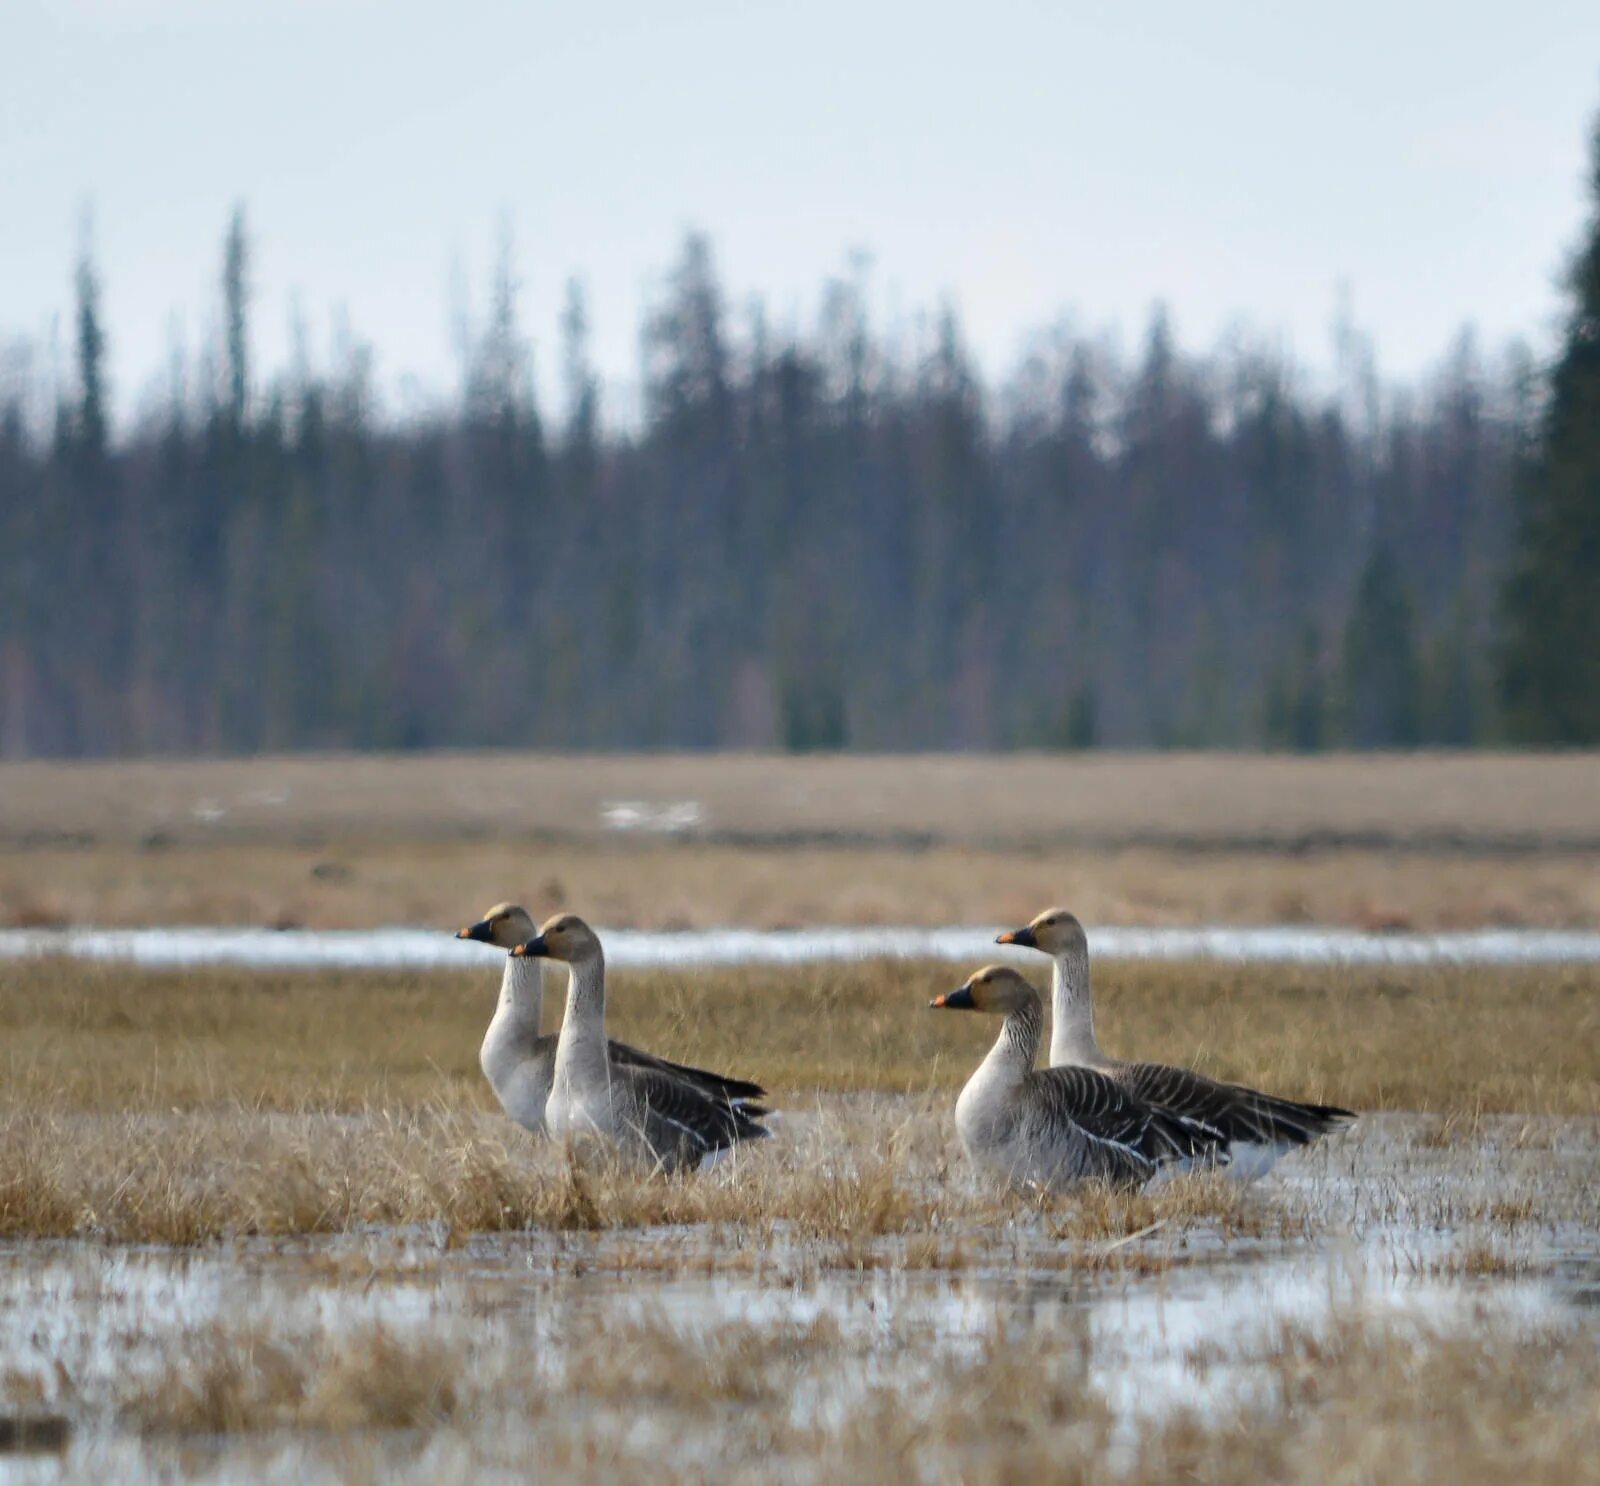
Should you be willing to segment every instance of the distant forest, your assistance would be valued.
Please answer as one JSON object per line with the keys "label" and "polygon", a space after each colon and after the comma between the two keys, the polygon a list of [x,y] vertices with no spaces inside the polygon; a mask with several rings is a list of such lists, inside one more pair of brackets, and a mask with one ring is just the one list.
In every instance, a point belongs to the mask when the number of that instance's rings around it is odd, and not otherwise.
{"label": "distant forest", "polygon": [[1420,386],[1385,385],[1362,336],[1345,327],[1327,391],[1276,346],[1241,337],[1203,355],[1185,352],[1159,309],[1128,357],[1109,338],[1046,330],[1003,385],[985,386],[950,312],[889,331],[870,322],[863,285],[849,275],[827,285],[815,327],[798,334],[729,308],[706,239],[691,235],[641,328],[642,403],[636,420],[608,419],[589,358],[584,297],[573,285],[559,330],[559,395],[537,399],[509,261],[493,279],[455,406],[407,419],[384,416],[374,390],[372,351],[355,340],[328,370],[301,359],[269,378],[251,362],[250,239],[241,213],[228,227],[220,259],[217,343],[175,378],[167,403],[115,437],[104,368],[109,316],[92,259],[78,264],[71,362],[41,419],[37,378],[16,370],[0,387],[0,755],[7,757],[451,746],[856,749],[1475,745],[1505,736],[1496,673],[1501,584],[1513,548],[1516,469],[1540,415],[1539,377],[1516,348],[1485,355],[1466,331]]}

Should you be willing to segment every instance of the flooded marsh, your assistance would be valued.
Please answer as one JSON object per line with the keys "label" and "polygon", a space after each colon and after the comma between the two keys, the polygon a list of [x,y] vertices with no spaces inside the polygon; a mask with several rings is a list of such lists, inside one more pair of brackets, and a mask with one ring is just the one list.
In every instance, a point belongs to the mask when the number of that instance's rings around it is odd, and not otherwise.
{"label": "flooded marsh", "polygon": [[0,1456],[5,1479],[511,1480],[1011,1480],[1027,1471],[1072,1481],[1325,1481],[1333,1459],[1355,1479],[1593,1480],[1600,1455],[1600,1147],[1593,967],[1109,965],[1100,981],[1106,1042],[1358,1105],[1362,1120],[1247,1187],[1216,1176],[1179,1177],[1141,1193],[1012,1194],[976,1181],[954,1139],[950,1100],[986,1044],[981,1028],[923,1014],[922,992],[949,979],[950,966],[907,962],[618,973],[617,1027],[663,1051],[698,1054],[768,1082],[780,1109],[775,1136],[706,1172],[665,1181],[536,1141],[491,1109],[474,1062],[497,976],[487,959],[472,973],[172,971],[35,960],[0,965],[5,1077],[0,1100],[0,1414],[33,1449]]}
{"label": "flooded marsh", "polygon": [[[518,1214],[519,1226],[472,1231],[443,1216],[351,1226],[325,1236],[242,1233],[185,1249],[78,1239],[8,1243],[0,1282],[0,1384],[7,1407],[71,1423],[64,1457],[32,1458],[33,1478],[110,1472],[121,1480],[221,1473],[264,1478],[999,1479],[1045,1461],[1066,1479],[1157,1480],[1179,1463],[1230,1460],[1228,1443],[1245,1430],[1277,1479],[1318,1480],[1305,1429],[1339,1450],[1402,1437],[1418,1462],[1460,1455],[1456,1412],[1506,1463],[1535,1464],[1530,1480],[1585,1479],[1596,1441],[1600,1209],[1590,1180],[1600,1144],[1595,1120],[1486,1117],[1444,1133],[1440,1121],[1376,1116],[1247,1189],[1216,1179],[1180,1179],[1151,1193],[1043,1200],[977,1188],[940,1131],[906,1137],[933,1113],[907,1098],[826,1097],[735,1166],[679,1183],[632,1187],[616,1171],[574,1169],[547,1147],[519,1153],[520,1183],[566,1193],[565,1206]],[[1527,1410],[1542,1409],[1543,1475],[1529,1451]]]}

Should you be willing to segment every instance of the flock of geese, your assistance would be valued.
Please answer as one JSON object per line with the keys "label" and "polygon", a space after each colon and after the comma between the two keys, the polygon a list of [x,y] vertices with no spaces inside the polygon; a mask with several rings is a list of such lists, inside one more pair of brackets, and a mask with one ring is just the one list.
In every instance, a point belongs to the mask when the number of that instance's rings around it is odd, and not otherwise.
{"label": "flock of geese", "polygon": [[[1072,913],[1054,908],[997,941],[1045,953],[1053,963],[1049,1067],[1035,1068],[1044,1020],[1041,998],[1030,982],[1009,966],[988,966],[929,1005],[1002,1016],[1000,1035],[955,1102],[955,1124],[974,1166],[1007,1182],[1056,1188],[1091,1180],[1139,1186],[1160,1171],[1214,1165],[1246,1180],[1262,1175],[1287,1153],[1355,1120],[1355,1113],[1339,1107],[1284,1099],[1171,1065],[1115,1059],[1101,1050],[1094,1033],[1087,936]],[[745,1141],[767,1137],[765,1091],[758,1084],[665,1060],[605,1036],[605,960],[600,938],[580,917],[562,913],[538,927],[521,907],[502,903],[456,935],[507,950],[498,1003],[479,1053],[482,1069],[508,1117],[531,1131],[559,1138],[600,1137],[625,1156],[666,1172],[693,1168]],[[546,962],[564,965],[569,980],[559,1034],[541,1033]]]}

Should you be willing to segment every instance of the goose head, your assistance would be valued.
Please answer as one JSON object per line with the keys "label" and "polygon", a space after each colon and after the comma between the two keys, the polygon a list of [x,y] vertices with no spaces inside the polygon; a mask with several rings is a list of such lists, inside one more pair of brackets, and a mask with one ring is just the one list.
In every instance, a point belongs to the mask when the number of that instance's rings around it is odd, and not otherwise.
{"label": "goose head", "polygon": [[1082,924],[1073,914],[1063,908],[1051,908],[1040,914],[1024,927],[1000,934],[997,943],[1035,949],[1054,957],[1066,954],[1087,954],[1087,939]]}
{"label": "goose head", "polygon": [[493,945],[509,951],[533,937],[537,930],[529,914],[520,906],[503,902],[488,910],[480,920],[457,931],[455,938]]}
{"label": "goose head", "polygon": [[1031,1004],[1037,1008],[1040,1004],[1038,993],[1031,983],[1013,969],[1005,966],[988,966],[973,973],[962,986],[930,1001],[930,1008],[971,1010],[1003,1015],[1007,1015]]}
{"label": "goose head", "polygon": [[511,952],[516,957],[546,958],[570,964],[581,963],[598,958],[601,953],[601,945],[597,935],[582,919],[572,914],[560,914],[549,919],[537,933],[514,947]]}

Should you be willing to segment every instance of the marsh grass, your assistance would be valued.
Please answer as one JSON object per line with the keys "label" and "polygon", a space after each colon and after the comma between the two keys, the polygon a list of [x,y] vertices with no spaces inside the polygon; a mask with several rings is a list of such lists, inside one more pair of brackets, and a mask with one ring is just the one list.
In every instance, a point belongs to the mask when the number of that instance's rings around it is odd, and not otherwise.
{"label": "marsh grass", "polygon": [[782,1411],[799,1376],[857,1350],[830,1318],[761,1326],[735,1324],[717,1331],[685,1330],[657,1315],[552,1337],[544,1356],[531,1356],[497,1334],[491,1341],[449,1323],[435,1335],[378,1325],[298,1334],[267,1324],[193,1326],[170,1337],[161,1364],[119,1380],[112,1392],[117,1425],[147,1436],[231,1436],[278,1431],[436,1430],[514,1411],[527,1419],[580,1407],[689,1420],[734,1410]]}
{"label": "marsh grass", "polygon": [[1140,1441],[1139,1479],[1200,1479],[1222,1483],[1326,1481],[1333,1462],[1343,1479],[1411,1483],[1445,1481],[1552,1483],[1600,1479],[1600,1359],[1588,1338],[1557,1328],[1521,1332],[1485,1318],[1481,1324],[1451,1331],[1415,1321],[1348,1314],[1324,1329],[1282,1323],[1262,1341],[1259,1362],[1269,1384],[1261,1401],[1241,1406],[1224,1427],[1191,1414]]}
{"label": "marsh grass", "polygon": [[[1153,1227],[1178,1237],[1197,1225],[1226,1235],[1263,1232],[1284,1221],[1281,1213],[1251,1216],[1254,1197],[1212,1177],[1189,1177],[1142,1196],[1091,1188],[1070,1195],[1008,1194],[969,1178],[941,1103],[925,1098],[830,1102],[825,1110],[794,1121],[784,1138],[751,1148],[710,1172],[662,1178],[594,1152],[582,1155],[537,1141],[499,1117],[456,1110],[291,1115],[247,1109],[108,1115],[0,1113],[0,1238],[68,1238],[190,1246],[223,1238],[299,1236],[428,1224],[446,1251],[476,1234],[537,1230],[581,1236],[646,1232],[644,1245],[574,1250],[573,1262],[604,1270],[748,1268],[766,1254],[805,1254],[810,1268],[900,1268],[924,1262],[952,1268],[989,1251],[967,1239],[1019,1227],[1044,1249],[1061,1240],[1120,1240]],[[1056,1245],[1048,1261],[1054,1266],[1100,1263],[1102,1254]]]}
{"label": "marsh grass", "polygon": [[[380,1428],[394,1424],[427,1431],[518,1415],[537,1429],[540,1474],[571,1480],[602,1466],[615,1481],[687,1481],[730,1470],[751,1481],[910,1480],[1119,1482],[1131,1486],[1167,1481],[1324,1483],[1333,1480],[1433,1483],[1442,1480],[1557,1486],[1600,1479],[1600,1369],[1593,1350],[1559,1329],[1519,1332],[1499,1322],[1461,1331],[1351,1312],[1322,1327],[1275,1325],[1226,1363],[1244,1379],[1239,1397],[1201,1410],[1176,1406],[1128,1431],[1095,1382],[1098,1346],[1084,1329],[996,1324],[965,1350],[942,1350],[930,1364],[903,1334],[865,1345],[829,1324],[729,1325],[713,1333],[685,1333],[658,1319],[575,1341],[560,1365],[515,1373],[458,1335],[446,1346],[377,1340],[275,1353],[263,1344],[220,1346],[201,1358],[194,1376],[160,1382],[123,1402],[123,1421],[146,1433],[237,1433],[268,1428]],[[826,1423],[796,1403],[830,1374],[859,1375],[864,1356],[878,1364],[862,1385],[843,1393]]]}
{"label": "marsh grass", "polygon": [[[1225,1237],[1289,1233],[1301,1217],[1229,1182],[1198,1175],[1142,1195],[1090,1190],[1069,1201],[992,1193],[972,1181],[949,1120],[950,1102],[994,1031],[983,1019],[928,1013],[926,996],[950,981],[950,967],[892,962],[615,976],[613,1030],[661,1052],[763,1079],[778,1109],[776,1139],[742,1150],[727,1168],[668,1181],[560,1153],[501,1118],[476,1066],[476,1050],[498,983],[492,963],[471,975],[145,970],[39,960],[0,966],[0,1233],[192,1245],[229,1235],[333,1234],[368,1224],[435,1224],[447,1243],[467,1234],[536,1228],[573,1233],[733,1224],[741,1252],[800,1242],[841,1268],[966,1261],[966,1230],[1027,1221],[1063,1242],[1071,1264],[1102,1262],[1148,1264],[1161,1245],[1121,1241],[1153,1226],[1164,1242],[1198,1223]],[[1196,965],[1110,966],[1097,983],[1107,1045],[1371,1112],[1394,1107],[1440,1112],[1414,1141],[1420,1153],[1472,1147],[1492,1110],[1514,1110],[1531,1117],[1495,1132],[1497,1142],[1549,1144],[1544,1116],[1600,1113],[1600,969],[1363,970]]]}
{"label": "marsh grass", "polygon": [[1542,1486],[1600,1480],[1600,1356],[1581,1334],[1563,1326],[1521,1326],[1491,1311],[1449,1325],[1348,1305],[1317,1324],[1270,1319],[1234,1346],[1193,1348],[1168,1396],[1114,1402],[1105,1380],[1128,1368],[1117,1342],[1072,1310],[1030,1320],[1025,1312],[998,1311],[959,1345],[934,1347],[915,1325],[842,1326],[828,1317],[681,1326],[657,1311],[602,1325],[571,1324],[527,1339],[503,1319],[474,1324],[447,1315],[424,1328],[295,1329],[260,1320],[178,1328],[140,1368],[85,1369],[71,1410],[157,1445],[200,1436],[211,1443],[210,1468],[255,1457],[229,1454],[256,1437],[292,1442],[302,1466],[332,1461],[342,1477],[469,1481],[536,1469],[540,1479],[676,1482],[711,1478],[816,1483],[844,1480],[1109,1482],[1135,1486],[1194,1479],[1229,1486],[1367,1481]]}
{"label": "marsh grass", "polygon": [[[463,973],[258,971],[229,968],[155,970],[63,960],[0,962],[0,1107],[81,1111],[240,1108],[291,1112],[495,1108],[477,1066],[477,1050],[497,993],[499,966],[491,960]],[[1600,1113],[1600,966],[1323,967],[1200,963],[1108,964],[1096,973],[1097,1026],[1105,1045],[1121,1055],[1185,1063],[1223,1078],[1363,1110],[1402,1109],[1439,1115],[1436,1138],[1447,1143],[1478,1114],[1517,1111],[1531,1115]],[[929,1013],[925,1002],[964,974],[964,966],[883,960],[854,963],[613,973],[607,999],[612,1033],[661,1053],[761,1080],[784,1108],[802,1108],[815,1091],[955,1092],[974,1069],[995,1030],[984,1018]],[[1032,977],[1047,988],[1042,964]]]}
{"label": "marsh grass", "polygon": [[[1126,1431],[1094,1383],[1095,1343],[1052,1327],[996,1330],[970,1355],[948,1354],[913,1396],[886,1383],[865,1391],[839,1430],[824,1438],[794,1428],[774,1431],[772,1446],[811,1463],[802,1479],[908,1479],[997,1483],[1036,1479],[1135,1486],[1190,1480],[1234,1486],[1270,1481],[1310,1486],[1336,1481],[1417,1484],[1468,1480],[1498,1486],[1551,1486],[1600,1480],[1600,1359],[1585,1339],[1559,1328],[1526,1332],[1493,1321],[1462,1331],[1354,1311],[1336,1316],[1326,1328],[1280,1323],[1227,1360],[1243,1381],[1241,1396],[1202,1408],[1175,1407]],[[766,1480],[787,1474],[776,1461]]]}
{"label": "marsh grass", "polygon": [[[1405,1121],[1383,1119],[1343,1140],[1364,1172],[1401,1189],[1454,1184],[1466,1204],[1455,1217],[1412,1205],[1397,1230],[1419,1242],[1416,1301],[1376,1279],[1374,1251],[1328,1285],[1325,1315],[1280,1317],[1274,1284],[1252,1286],[1253,1262],[1320,1265],[1272,1243],[1284,1222],[1346,1226],[1350,1207],[1337,1150],[1312,1154],[1297,1181],[1243,1189],[1202,1176],[1134,1195],[1092,1188],[1056,1199],[988,1191],[965,1178],[931,1097],[824,1096],[778,1141],[735,1168],[665,1182],[526,1142],[496,1143],[505,1122],[470,1111],[429,1110],[404,1116],[240,1113],[243,1128],[270,1123],[283,1165],[295,1154],[311,1211],[344,1238],[222,1245],[194,1255],[110,1254],[91,1244],[12,1254],[13,1278],[0,1303],[0,1402],[71,1420],[70,1474],[146,1479],[195,1441],[210,1470],[241,1475],[466,1481],[538,1472],[540,1479],[834,1481],[1320,1482],[1469,1480],[1524,1485],[1593,1480],[1600,1437],[1600,1358],[1577,1310],[1567,1323],[1529,1321],[1527,1305],[1490,1303],[1576,1216],[1594,1234],[1592,1127],[1564,1121],[1572,1162],[1553,1176],[1556,1145],[1517,1147],[1515,1121],[1485,1117],[1449,1150],[1404,1139]],[[289,1234],[303,1216],[276,1211],[281,1189],[230,1182],[225,1154],[241,1135],[217,1110],[137,1117],[164,1132],[123,1165],[99,1115],[39,1127],[35,1170],[50,1169],[70,1208],[85,1196],[136,1233],[146,1197],[189,1182],[213,1217]],[[1172,1268],[1220,1264],[1170,1280],[1174,1299],[1225,1274],[1214,1331],[1198,1344],[1122,1325],[1124,1299],[1148,1301]],[[1482,1297],[1424,1310],[1427,1288],[1461,1281]],[[43,1349],[9,1306],[19,1299],[52,1319]],[[1485,1208],[1475,1194],[1491,1172],[1503,1194]],[[120,1438],[157,1455],[116,1461]],[[473,1234],[474,1222],[536,1231]]]}
{"label": "marsh grass", "polygon": [[452,929],[493,902],[515,897],[538,918],[572,905],[604,925],[669,930],[737,925],[778,930],[816,925],[1020,924],[1049,903],[1067,902],[1090,924],[1323,923],[1372,930],[1430,931],[1501,926],[1582,927],[1600,924],[1600,855],[1557,851],[1507,855],[1467,849],[1450,853],[1344,848],[1304,851],[1132,847],[1007,849],[979,846],[779,846],[762,844],[444,841],[340,838],[336,846],[280,842],[192,842],[151,851],[120,843],[0,850],[0,927],[250,925],[278,928],[368,928],[401,922]]}
{"label": "marsh grass", "polygon": [[284,1339],[265,1326],[241,1334],[218,1325],[177,1337],[169,1364],[153,1377],[136,1380],[125,1389],[118,1411],[122,1423],[148,1435],[189,1434],[221,1435],[277,1429],[429,1428],[451,1420],[464,1400],[456,1349],[441,1340],[415,1335],[401,1336],[382,1326],[363,1327],[342,1335],[327,1332],[308,1338]]}

